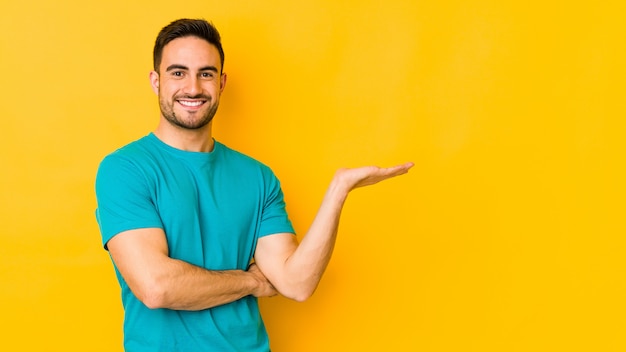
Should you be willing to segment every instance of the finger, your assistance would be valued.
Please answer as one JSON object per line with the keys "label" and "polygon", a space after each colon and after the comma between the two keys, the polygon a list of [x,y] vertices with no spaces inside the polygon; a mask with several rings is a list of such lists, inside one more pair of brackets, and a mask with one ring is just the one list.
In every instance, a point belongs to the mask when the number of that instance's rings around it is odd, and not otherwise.
{"label": "finger", "polygon": [[414,162],[409,162],[384,169],[383,168],[384,173],[389,176],[395,176],[407,173],[410,168],[414,166]]}

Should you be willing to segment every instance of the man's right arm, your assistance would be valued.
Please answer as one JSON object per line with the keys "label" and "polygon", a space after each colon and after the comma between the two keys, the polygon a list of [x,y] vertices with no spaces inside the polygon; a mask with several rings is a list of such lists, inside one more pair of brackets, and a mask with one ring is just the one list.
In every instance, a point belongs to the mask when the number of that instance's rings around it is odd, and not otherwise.
{"label": "man's right arm", "polygon": [[120,273],[135,296],[149,308],[165,308],[179,310],[201,310],[229,303],[249,295],[257,297],[274,296],[277,292],[254,263],[247,271],[239,270],[211,271],[170,257],[165,234],[161,228],[145,228],[121,232],[110,239],[107,244],[109,252]]}

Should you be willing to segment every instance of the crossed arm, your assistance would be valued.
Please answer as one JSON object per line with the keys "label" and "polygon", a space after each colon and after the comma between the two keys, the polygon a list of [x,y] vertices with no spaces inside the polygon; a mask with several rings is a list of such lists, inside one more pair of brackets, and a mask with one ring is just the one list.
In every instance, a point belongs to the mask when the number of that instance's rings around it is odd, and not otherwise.
{"label": "crossed arm", "polygon": [[371,185],[392,177],[407,173],[414,163],[408,163],[387,168],[381,168],[373,166],[338,170],[328,188],[314,221],[300,243],[290,234],[275,234],[258,239],[254,262],[247,271],[238,270],[212,271],[178,260],[170,258],[164,231],[157,228],[141,229],[126,231],[115,236],[108,242],[109,253],[133,293],[149,308],[165,308],[181,310],[201,310],[228,303],[249,295],[262,297],[280,294],[298,301],[306,300],[314,292],[331,257],[335,242],[342,208],[350,191],[356,188]]}

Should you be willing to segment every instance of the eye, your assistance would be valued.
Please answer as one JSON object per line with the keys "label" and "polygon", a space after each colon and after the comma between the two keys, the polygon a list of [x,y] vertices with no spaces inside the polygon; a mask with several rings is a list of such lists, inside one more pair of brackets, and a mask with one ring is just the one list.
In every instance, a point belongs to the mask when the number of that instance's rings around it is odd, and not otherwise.
{"label": "eye", "polygon": [[185,74],[181,71],[173,71],[172,74],[172,76],[177,77],[181,77]]}
{"label": "eye", "polygon": [[215,75],[211,72],[202,72],[201,75],[202,78],[208,79],[212,79],[214,76]]}

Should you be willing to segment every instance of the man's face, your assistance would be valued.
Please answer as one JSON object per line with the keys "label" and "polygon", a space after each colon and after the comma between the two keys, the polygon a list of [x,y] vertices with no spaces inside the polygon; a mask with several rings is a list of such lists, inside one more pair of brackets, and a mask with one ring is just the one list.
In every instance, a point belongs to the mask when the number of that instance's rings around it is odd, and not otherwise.
{"label": "man's face", "polygon": [[163,49],[159,72],[151,72],[150,77],[153,88],[159,97],[160,110],[163,117],[171,124],[186,129],[199,129],[210,123],[218,108],[220,95],[226,83],[226,75],[221,73],[222,64],[218,50],[213,45],[202,39],[195,37],[182,37],[169,42]]}

